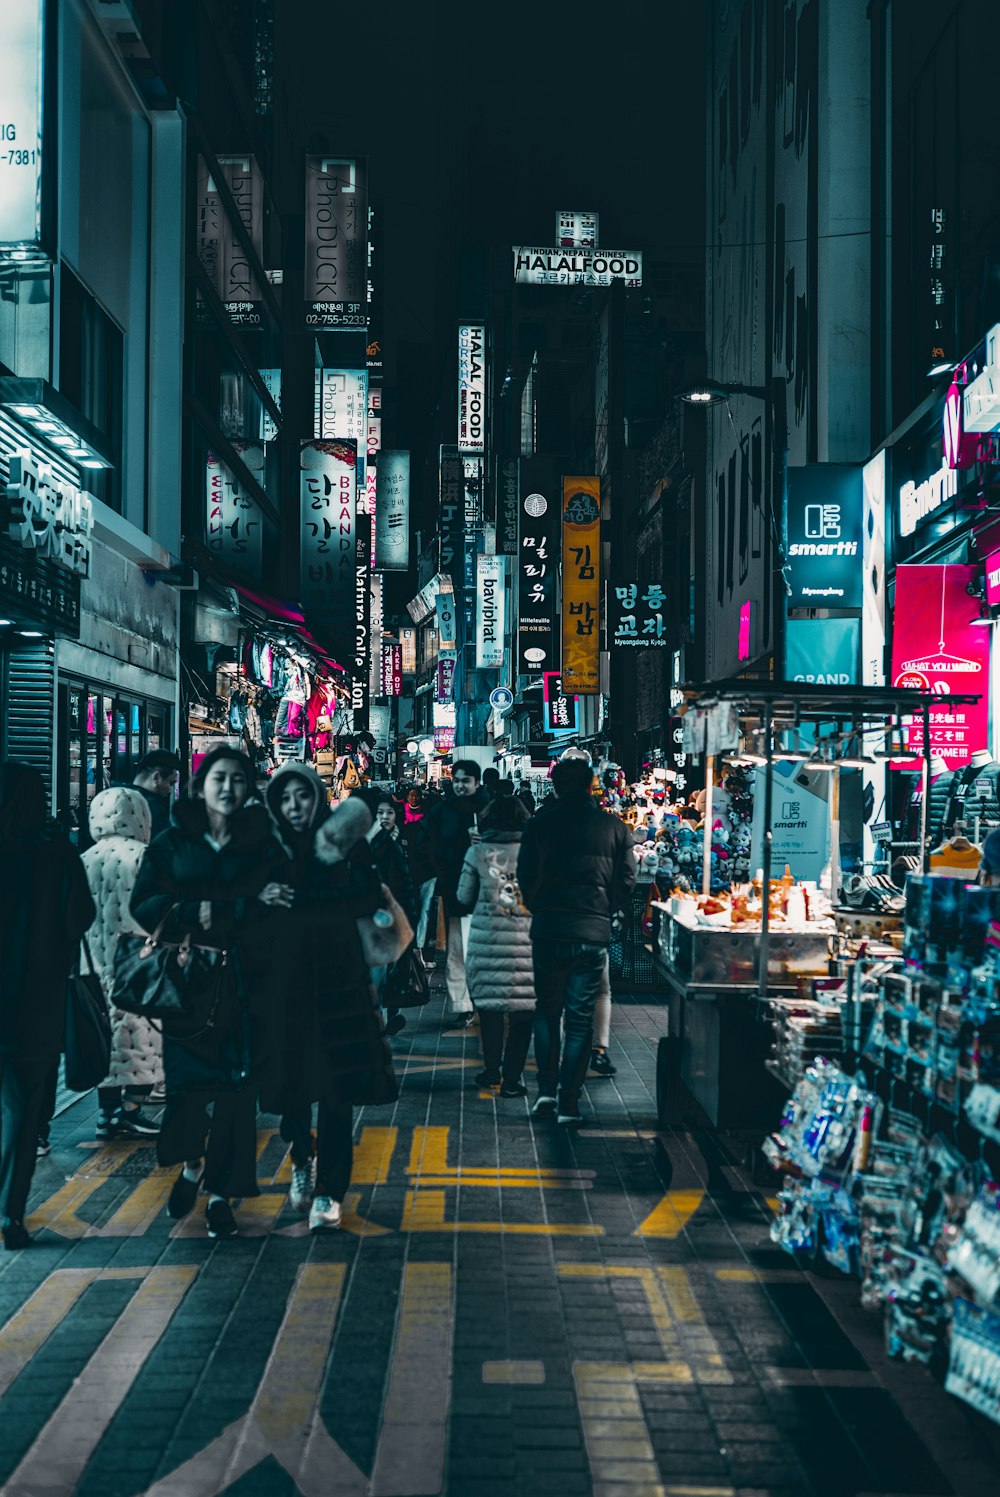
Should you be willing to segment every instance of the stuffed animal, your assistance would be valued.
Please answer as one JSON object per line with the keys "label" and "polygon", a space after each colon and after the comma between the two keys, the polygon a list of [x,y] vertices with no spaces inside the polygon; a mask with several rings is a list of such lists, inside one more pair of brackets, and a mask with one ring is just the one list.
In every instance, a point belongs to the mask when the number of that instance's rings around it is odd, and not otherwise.
{"label": "stuffed animal", "polygon": [[366,837],[373,823],[371,814],[360,797],[349,797],[334,808],[331,815],[323,820],[316,832],[315,849],[317,859],[324,864],[333,865],[343,861],[354,846]]}

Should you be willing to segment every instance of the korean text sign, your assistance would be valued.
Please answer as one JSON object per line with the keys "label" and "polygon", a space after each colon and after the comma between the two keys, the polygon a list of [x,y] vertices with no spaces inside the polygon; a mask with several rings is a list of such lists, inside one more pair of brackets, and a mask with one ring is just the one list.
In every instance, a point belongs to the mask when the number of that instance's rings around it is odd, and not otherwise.
{"label": "korean text sign", "polygon": [[518,673],[538,674],[556,667],[558,646],[555,587],[558,537],[557,528],[559,515],[556,483],[552,464],[546,459],[535,458],[521,461],[518,552]]}
{"label": "korean text sign", "polygon": [[[970,625],[975,610],[966,586],[978,577],[979,568],[967,565],[902,566],[896,567],[892,677],[894,687],[935,692],[941,703],[930,712],[930,749],[954,771],[967,767],[974,751],[989,747],[989,643],[991,631]],[[915,715],[907,731],[907,747],[919,755],[924,753],[922,717]],[[979,702],[949,710],[948,697],[953,693],[979,694]],[[908,760],[892,767],[910,769],[920,766]]]}
{"label": "korean text sign", "polygon": [[564,688],[570,695],[595,695],[599,693],[601,567],[600,480],[597,476],[563,477],[562,514],[562,676]]}
{"label": "korean text sign", "polygon": [[654,582],[646,583],[628,582],[615,585],[609,589],[608,608],[608,629],[609,647],[630,647],[665,646],[667,642],[664,615],[666,596],[662,584]]}
{"label": "korean text sign", "polygon": [[353,440],[313,440],[300,444],[301,599],[304,610],[318,618],[330,637],[329,644],[345,659],[354,657],[356,606],[356,526],[357,448]]}

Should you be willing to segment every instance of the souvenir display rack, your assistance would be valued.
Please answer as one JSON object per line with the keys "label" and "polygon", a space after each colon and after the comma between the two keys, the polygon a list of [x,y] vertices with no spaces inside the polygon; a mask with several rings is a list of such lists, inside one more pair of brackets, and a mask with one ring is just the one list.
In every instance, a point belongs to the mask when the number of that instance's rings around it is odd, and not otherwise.
{"label": "souvenir display rack", "polygon": [[764,1146],[767,1159],[784,1176],[771,1236],[781,1247],[805,1260],[821,1259],[859,1278],[862,1303],[883,1316],[889,1355],[926,1364],[944,1378],[946,1389],[1000,1424],[1000,1064],[1000,891],[931,875],[908,880],[901,966],[881,971],[870,1030],[860,1057],[809,1057],[786,1103],[780,1126]]}

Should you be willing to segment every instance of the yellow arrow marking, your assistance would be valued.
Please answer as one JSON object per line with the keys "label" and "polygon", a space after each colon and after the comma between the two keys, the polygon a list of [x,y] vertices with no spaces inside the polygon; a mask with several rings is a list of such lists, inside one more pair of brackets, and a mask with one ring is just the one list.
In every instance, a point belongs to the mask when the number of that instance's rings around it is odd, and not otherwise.
{"label": "yellow arrow marking", "polygon": [[669,1191],[634,1232],[635,1236],[650,1238],[675,1238],[683,1229],[687,1222],[700,1206],[705,1196],[703,1189]]}
{"label": "yellow arrow marking", "polygon": [[136,1270],[144,1280],[36,1439],[3,1489],[9,1497],[35,1497],[39,1492],[74,1491],[89,1460],[130,1389],[150,1352],[163,1334],[198,1272],[197,1265],[175,1265]]}
{"label": "yellow arrow marking", "polygon": [[111,1179],[118,1178],[114,1166],[122,1162],[144,1145],[138,1142],[125,1144],[119,1143],[105,1145],[86,1161],[85,1172],[77,1172],[32,1213],[26,1224],[31,1231],[47,1228],[66,1238],[77,1239],[93,1233],[97,1230],[76,1215],[77,1209]]}

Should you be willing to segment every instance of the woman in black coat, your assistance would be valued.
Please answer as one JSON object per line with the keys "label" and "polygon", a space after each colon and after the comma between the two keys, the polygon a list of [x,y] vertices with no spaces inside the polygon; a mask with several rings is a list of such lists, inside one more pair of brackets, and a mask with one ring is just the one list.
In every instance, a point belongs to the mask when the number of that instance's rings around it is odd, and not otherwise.
{"label": "woman in black coat", "polygon": [[173,825],[150,844],[140,866],[129,907],[134,918],[151,934],[162,925],[164,938],[175,942],[190,933],[194,943],[224,949],[232,954],[221,973],[221,993],[211,1028],[200,1018],[164,1023],[164,1067],[167,1102],[156,1147],[161,1165],[184,1164],[168,1200],[169,1215],[182,1218],[193,1209],[201,1183],[209,1197],[206,1214],[209,1236],[230,1237],[238,1234],[229,1199],[256,1195],[256,1095],[259,1072],[270,1045],[269,949],[272,923],[267,913],[287,904],[291,898],[284,853],[272,835],[266,807],[246,804],[254,783],[252,766],[243,754],[222,745],[204,758],[190,784],[189,799],[175,804]]}
{"label": "woman in black coat", "polygon": [[[273,775],[267,790],[268,805],[289,860],[285,876],[293,891],[291,907],[274,919],[274,943],[292,954],[278,984],[285,1028],[262,1078],[261,1099],[264,1110],[282,1113],[281,1136],[291,1144],[293,1173],[290,1201],[295,1210],[309,1209],[310,1231],[339,1228],[343,1200],[350,1182],[353,1151],[353,1106],[395,1101],[398,1089],[357,927],[357,918],[371,914],[383,904],[380,882],[369,864],[347,857],[353,843],[363,842],[371,814],[354,798],[331,813],[322,780],[304,764],[285,764]],[[318,1103],[316,1140],[312,1134],[312,1103]]]}
{"label": "woman in black coat", "polygon": [[47,1083],[64,1043],[67,980],[78,954],[80,941],[96,914],[81,860],[59,825],[48,817],[44,784],[37,770],[10,760],[0,768],[0,1216],[5,1247],[14,1251],[31,1243],[23,1221],[49,1089]]}

